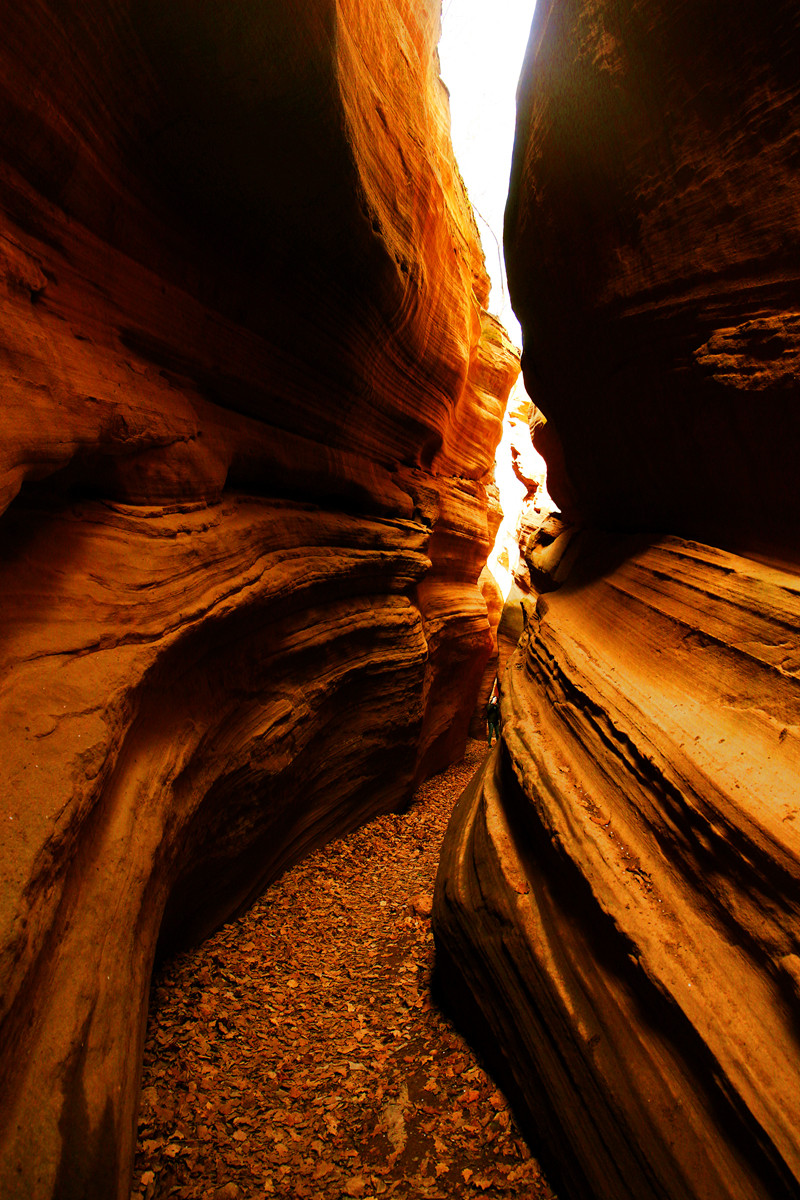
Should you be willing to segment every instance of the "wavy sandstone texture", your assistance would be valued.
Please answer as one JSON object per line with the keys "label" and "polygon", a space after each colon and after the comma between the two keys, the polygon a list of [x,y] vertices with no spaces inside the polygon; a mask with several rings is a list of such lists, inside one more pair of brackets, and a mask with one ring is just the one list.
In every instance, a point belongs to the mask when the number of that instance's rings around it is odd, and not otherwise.
{"label": "wavy sandstone texture", "polygon": [[519,102],[516,150],[507,222],[510,282],[526,338],[523,359],[528,389],[549,420],[537,442],[549,460],[548,486],[565,511],[536,528],[524,523],[514,614],[525,632],[503,679],[503,740],[462,800],[447,835],[433,917],[450,984],[472,993],[538,1140],[569,1200],[787,1200],[800,1194],[800,853],[797,779],[800,766],[800,578],[797,572],[798,328],[798,110],[800,23],[795,5],[639,2],[623,5],[576,0],[539,0]]}
{"label": "wavy sandstone texture", "polygon": [[0,916],[0,1194],[10,1197],[125,1197],[135,1126],[138,1063],[153,953],[204,935],[312,845],[408,798],[414,781],[460,753],[492,636],[478,578],[488,550],[487,491],[504,402],[519,362],[498,324],[481,312],[489,289],[474,223],[450,150],[446,96],[437,76],[438,5],[420,0],[318,0],[298,6],[255,0],[156,3],[149,0],[37,0],[4,7],[0,19],[0,481],[3,835]]}

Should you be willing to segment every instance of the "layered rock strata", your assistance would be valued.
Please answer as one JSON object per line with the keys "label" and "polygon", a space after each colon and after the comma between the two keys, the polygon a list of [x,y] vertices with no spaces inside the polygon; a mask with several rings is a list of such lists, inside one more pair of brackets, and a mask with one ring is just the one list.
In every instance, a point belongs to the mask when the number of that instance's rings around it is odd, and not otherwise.
{"label": "layered rock strata", "polygon": [[676,538],[631,546],[627,539],[595,537],[567,584],[530,605],[526,634],[503,680],[503,742],[460,804],[440,871],[436,911],[439,936],[500,1040],[512,1074],[571,1197],[787,1197],[796,1195],[799,1175],[797,1087],[800,1056],[794,1013],[797,1004],[800,873],[796,781],[800,758],[799,580],[791,574]]}
{"label": "layered rock strata", "polygon": [[481,314],[489,291],[472,215],[449,148],[447,101],[436,70],[437,6],[324,0],[290,11],[276,3],[154,5],[145,0],[35,1],[0,16],[0,357],[3,380],[0,646],[4,823],[0,917],[0,1193],[12,1197],[125,1197],[135,1128],[137,1073],[152,956],[204,935],[309,847],[378,811],[405,803],[415,780],[460,753],[492,634],[477,580],[489,547],[486,495],[503,404],[519,365],[497,324]]}
{"label": "layered rock strata", "polygon": [[794,7],[642,2],[625,6],[574,0],[540,0],[519,96],[517,140],[507,223],[508,277],[525,336],[523,359],[527,388],[548,419],[536,440],[548,459],[548,486],[562,516],[520,528],[524,560],[512,613],[522,640],[503,678],[502,742],[462,801],[447,836],[434,905],[437,936],[457,996],[472,994],[539,1144],[570,1200],[787,1200],[800,1192],[800,1040],[797,1030],[800,858],[796,829],[800,707],[797,445],[798,382],[794,333],[798,308],[797,73],[788,68],[800,46],[800,25]]}

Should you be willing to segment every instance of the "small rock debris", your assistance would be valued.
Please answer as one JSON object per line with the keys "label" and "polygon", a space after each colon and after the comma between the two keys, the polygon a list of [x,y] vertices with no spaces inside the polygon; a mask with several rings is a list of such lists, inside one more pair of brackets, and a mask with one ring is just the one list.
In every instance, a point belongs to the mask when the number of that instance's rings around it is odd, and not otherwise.
{"label": "small rock debris", "polygon": [[268,1196],[338,1200],[348,1197],[441,1198],[507,1197],[511,1200],[555,1200],[550,1188],[516,1128],[506,1101],[462,1038],[437,1009],[429,993],[434,950],[428,909],[442,840],[453,805],[486,753],[484,743],[470,740],[464,760],[420,787],[408,813],[388,815],[317,851],[282,876],[247,913],[197,948],[168,962],[154,981],[144,1057],[139,1133],[131,1200],[250,1200]]}

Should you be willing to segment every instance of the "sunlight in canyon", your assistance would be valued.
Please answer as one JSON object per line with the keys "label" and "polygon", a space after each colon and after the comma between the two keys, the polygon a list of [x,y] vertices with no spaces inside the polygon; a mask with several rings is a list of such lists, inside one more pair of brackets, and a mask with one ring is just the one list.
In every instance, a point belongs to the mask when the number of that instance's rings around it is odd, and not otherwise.
{"label": "sunlight in canyon", "polygon": [[493,284],[490,307],[507,329],[513,341],[521,345],[521,330],[509,302],[502,248],[503,217],[507,194],[516,117],[516,90],[535,7],[535,0],[499,0],[488,6],[484,0],[442,0],[442,34],[439,49],[442,78],[450,92],[451,134],[455,155],[477,217],[488,270]]}
{"label": "sunlight in canyon", "polygon": [[[436,1197],[440,1200],[607,1200],[797,1200],[800,1195],[800,804],[800,487],[800,285],[797,272],[800,5],[537,0],[355,0],[159,4],[154,0],[38,0],[0,5],[0,648],[0,1199],[323,1200]],[[530,400],[502,322],[530,356]],[[493,572],[509,592],[505,606],[484,563],[505,508]],[[532,428],[562,513],[552,516]],[[486,703],[500,681],[499,741]]]}
{"label": "sunlight in canyon", "polygon": [[537,525],[557,508],[546,490],[546,462],[532,445],[529,434],[528,421],[531,404],[520,375],[509,397],[503,424],[503,435],[496,452],[495,473],[503,515],[487,565],[505,600],[508,596],[514,581],[514,571],[520,559],[520,550],[517,532],[520,517],[529,505],[533,507]]}
{"label": "sunlight in canyon", "polygon": [[[443,0],[440,52],[441,73],[450,93],[452,139],[456,157],[476,213],[492,285],[491,306],[517,345],[521,345],[521,331],[509,300],[502,245],[504,212],[513,146],[516,110],[515,95],[536,0],[500,0],[489,7],[481,0]],[[556,509],[546,491],[546,464],[531,444],[526,424],[531,405],[521,375],[510,396],[495,460],[495,475],[504,516],[487,564],[505,599],[509,594],[520,553],[516,533],[523,507],[530,503],[543,515]]]}

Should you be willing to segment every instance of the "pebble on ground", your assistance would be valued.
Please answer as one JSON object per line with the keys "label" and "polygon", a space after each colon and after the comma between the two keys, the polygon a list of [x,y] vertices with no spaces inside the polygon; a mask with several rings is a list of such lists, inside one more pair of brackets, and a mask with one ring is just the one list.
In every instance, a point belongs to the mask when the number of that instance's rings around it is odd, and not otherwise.
{"label": "pebble on ground", "polygon": [[329,1200],[391,1196],[396,1200],[495,1197],[511,1200],[553,1200],[553,1194],[516,1128],[507,1103],[470,1048],[435,1006],[429,990],[434,951],[428,911],[442,840],[453,805],[487,751],[484,743],[470,740],[464,760],[419,788],[408,813],[382,816],[348,836],[317,851],[282,876],[249,911],[194,950],[171,960],[154,980],[146,1042],[132,1200],[250,1200],[269,1196]]}

